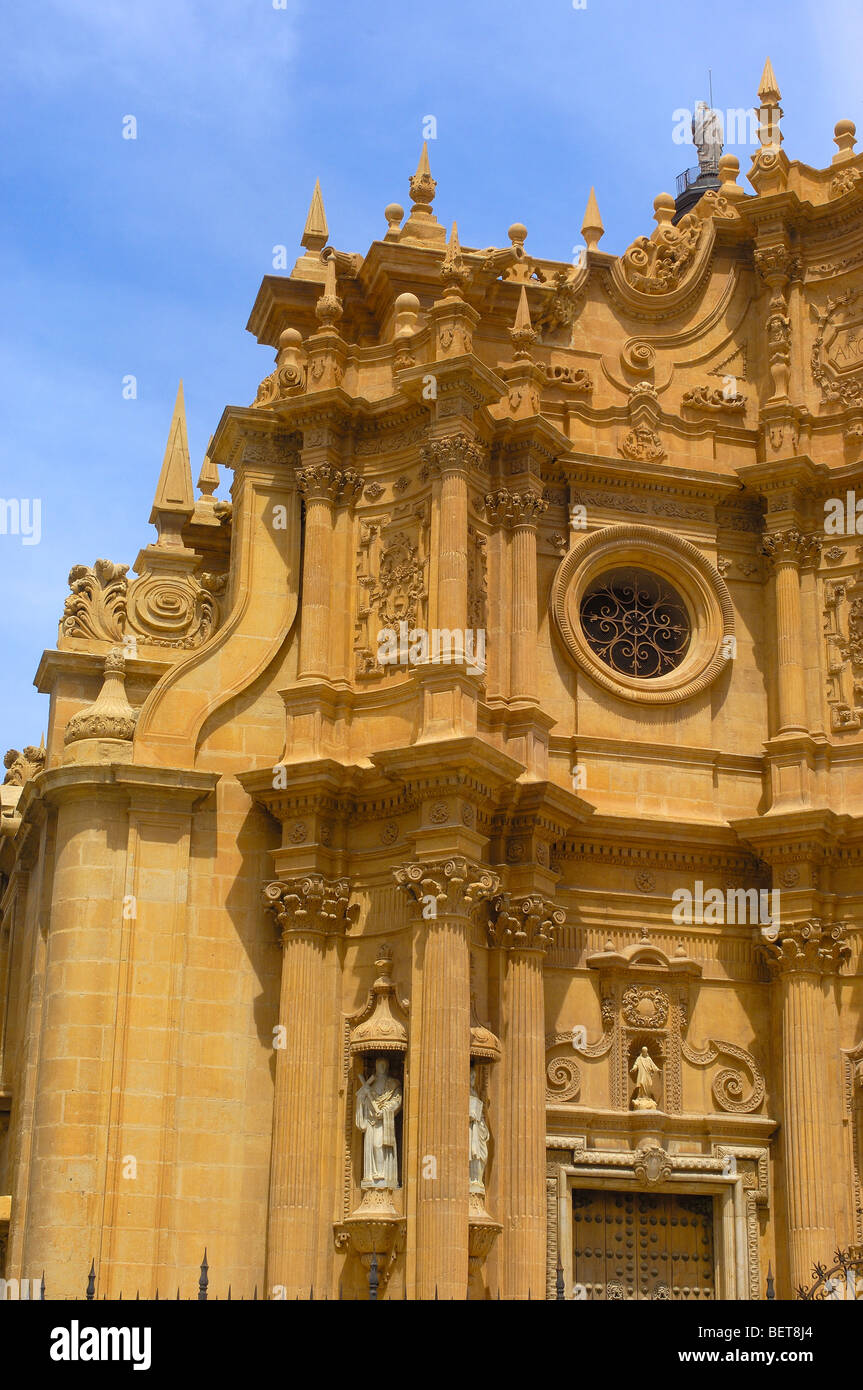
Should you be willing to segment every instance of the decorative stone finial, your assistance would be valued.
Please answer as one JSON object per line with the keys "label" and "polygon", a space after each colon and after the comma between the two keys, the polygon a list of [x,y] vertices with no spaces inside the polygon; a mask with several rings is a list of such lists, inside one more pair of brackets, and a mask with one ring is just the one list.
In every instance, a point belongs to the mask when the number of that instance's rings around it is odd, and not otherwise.
{"label": "decorative stone finial", "polygon": [[325,327],[334,327],[343,316],[343,304],[337,292],[335,253],[331,252],[328,256],[322,256],[325,262],[326,272],[324,290],[316,302],[315,311],[318,321]]}
{"label": "decorative stone finial", "polygon": [[760,100],[758,137],[761,147],[778,147],[783,139],[780,123],[783,112],[779,104],[781,96],[769,56],[766,61],[760,84],[758,95]]}
{"label": "decorative stone finial", "polygon": [[64,741],[66,745],[85,739],[104,739],[132,741],[137,715],[129,703],[125,691],[125,657],[122,649],[115,647],[105,656],[103,685],[95,702],[87,709],[80,711],[70,719],[65,732]]}
{"label": "decorative stone finial", "polygon": [[410,192],[413,202],[412,213],[428,211],[434,199],[436,190],[436,180],[431,176],[429,163],[427,142],[424,141],[418,166],[416,172],[410,179]]}
{"label": "decorative stone finial", "polygon": [[767,56],[758,91],[758,96],[763,104],[777,104],[781,99],[781,93],[772,66],[771,59]]}
{"label": "decorative stone finial", "polygon": [[581,229],[587,251],[595,250],[604,233],[604,229],[595,193],[595,188],[591,186]]}
{"label": "decorative stone finial", "polygon": [[395,340],[407,337],[411,337],[417,330],[420,301],[416,295],[410,292],[405,292],[397,296],[394,305],[395,312],[394,335]]}
{"label": "decorative stone finial", "polygon": [[521,285],[520,293],[514,326],[509,331],[514,350],[514,361],[530,361],[530,349],[538,336],[536,330],[532,327],[525,285]]}
{"label": "decorative stone finial", "polygon": [[524,243],[527,237],[528,233],[526,226],[518,222],[514,222],[509,228],[507,234],[514,250],[519,257],[524,256]]}
{"label": "decorative stone finial", "polygon": [[736,200],[747,197],[745,191],[739,186],[736,181],[739,174],[740,166],[738,157],[732,154],[723,154],[718,160],[718,172],[720,180],[719,195],[731,200]]}
{"label": "decorative stone finial", "polygon": [[321,192],[320,181],[316,180],[315,186],[310,205],[301,242],[302,246],[313,252],[319,253],[327,244],[329,233]]}
{"label": "decorative stone finial", "polygon": [[854,158],[854,148],[856,141],[856,125],[852,120],[842,119],[835,124],[833,137],[838,149],[832,160],[833,164],[842,163]]}
{"label": "decorative stone finial", "polygon": [[214,504],[214,495],[219,483],[219,474],[218,467],[212,459],[210,452],[214,438],[211,435],[201,468],[197,482],[197,486],[201,496],[201,502],[211,508]]}
{"label": "decorative stone finial", "polygon": [[184,522],[193,515],[195,503],[187,436],[183,386],[182,379],[179,384],[165,452],[149,521],[156,526],[158,533],[157,547],[183,548],[181,532]]}
{"label": "decorative stone finial", "polygon": [[470,279],[470,272],[463,258],[459,241],[456,222],[454,220],[440,273],[447,297],[455,296],[460,298],[463,289]]}
{"label": "decorative stone finial", "polygon": [[658,228],[671,225],[676,212],[676,205],[673,196],[664,192],[657,195],[653,202],[655,220]]}
{"label": "decorative stone finial", "polygon": [[400,233],[401,227],[401,223],[404,217],[404,208],[399,204],[395,202],[387,205],[385,209],[385,216],[387,220],[387,226],[386,239],[397,239]]}
{"label": "decorative stone finial", "polygon": [[416,172],[410,179],[410,189],[412,205],[408,220],[399,232],[399,238],[415,242],[438,242],[447,240],[445,228],[438,222],[431,205],[435,197],[436,183],[430,172],[427,143],[424,142],[422,152]]}

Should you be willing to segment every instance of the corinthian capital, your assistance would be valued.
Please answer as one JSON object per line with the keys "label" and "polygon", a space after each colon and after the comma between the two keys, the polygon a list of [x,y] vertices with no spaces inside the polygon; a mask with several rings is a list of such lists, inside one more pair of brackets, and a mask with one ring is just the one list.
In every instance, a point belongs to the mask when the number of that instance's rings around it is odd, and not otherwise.
{"label": "corinthian capital", "polygon": [[825,924],[819,919],[811,919],[805,922],[779,926],[775,940],[764,939],[759,948],[773,974],[782,975],[802,973],[832,974],[839,970],[850,952],[843,923]]}
{"label": "corinthian capital", "polygon": [[451,471],[462,472],[472,468],[483,471],[486,466],[484,449],[462,432],[457,432],[432,441],[423,447],[421,451],[425,469],[434,476]]}
{"label": "corinthian capital", "polygon": [[417,862],[405,864],[393,870],[396,883],[405,890],[411,900],[423,907],[423,916],[432,919],[441,916],[460,915],[469,917],[480,903],[494,898],[500,887],[500,877],[483,866],[475,863],[462,856],[455,856],[445,861]]}
{"label": "corinthian capital", "polygon": [[312,873],[295,879],[274,881],[266,885],[263,890],[264,905],[274,914],[280,930],[282,942],[292,933],[325,935],[344,931],[352,911],[348,907],[350,888],[348,878],[330,880],[319,874]]}
{"label": "corinthian capital", "polygon": [[495,901],[493,907],[493,919],[489,925],[489,936],[492,944],[513,951],[531,950],[543,953],[553,941],[555,932],[565,924],[566,914],[552,902],[537,895],[514,896],[502,893]]}
{"label": "corinthian capital", "polygon": [[307,500],[323,500],[332,503],[338,495],[342,485],[342,474],[330,463],[320,463],[305,466],[297,470],[296,476],[299,489]]}
{"label": "corinthian capital", "polygon": [[485,495],[485,505],[493,524],[513,527],[521,525],[535,525],[539,517],[547,510],[548,502],[538,494],[529,491],[517,492],[502,489]]}
{"label": "corinthian capital", "polygon": [[795,528],[789,528],[785,530],[773,532],[764,536],[762,544],[764,552],[774,565],[791,563],[800,566],[818,562],[820,555],[823,538],[817,535],[805,535]]}

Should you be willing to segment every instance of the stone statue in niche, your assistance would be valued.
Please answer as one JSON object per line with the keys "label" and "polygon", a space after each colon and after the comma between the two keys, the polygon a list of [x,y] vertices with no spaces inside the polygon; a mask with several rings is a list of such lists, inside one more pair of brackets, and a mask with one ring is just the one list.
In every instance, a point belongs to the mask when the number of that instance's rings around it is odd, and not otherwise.
{"label": "stone statue in niche", "polygon": [[484,1175],[488,1157],[489,1130],[484,1117],[484,1102],[477,1092],[477,1075],[475,1066],[470,1068],[469,1122],[470,1128],[469,1153],[469,1192],[485,1195]]}
{"label": "stone statue in niche", "polygon": [[660,1073],[660,1069],[650,1056],[647,1046],[642,1046],[640,1054],[636,1058],[629,1072],[635,1079],[636,1088],[632,1101],[632,1109],[657,1109],[657,1102],[655,1094],[655,1079]]}
{"label": "stone statue in niche", "polygon": [[398,1160],[395,1127],[395,1119],[402,1107],[402,1090],[398,1079],[389,1074],[389,1060],[385,1057],[377,1057],[374,1073],[368,1077],[363,1076],[356,1096],[355,1123],[364,1136],[362,1188],[396,1190],[398,1186]]}

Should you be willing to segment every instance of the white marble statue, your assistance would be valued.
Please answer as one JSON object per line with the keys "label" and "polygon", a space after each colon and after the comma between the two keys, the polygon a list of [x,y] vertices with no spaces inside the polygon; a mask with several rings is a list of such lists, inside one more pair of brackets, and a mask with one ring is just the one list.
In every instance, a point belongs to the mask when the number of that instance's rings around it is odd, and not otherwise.
{"label": "white marble statue", "polygon": [[632,1102],[633,1108],[644,1109],[656,1108],[656,1098],[654,1092],[654,1077],[659,1075],[660,1069],[651,1058],[647,1047],[643,1046],[629,1073],[635,1078],[636,1088]]}
{"label": "white marble statue", "polygon": [[395,1128],[395,1118],[402,1106],[402,1090],[399,1081],[389,1074],[389,1063],[387,1057],[378,1057],[375,1062],[375,1072],[367,1078],[362,1076],[356,1099],[355,1122],[364,1136],[362,1189],[376,1188],[394,1190],[398,1188],[398,1161]]}
{"label": "white marble statue", "polygon": [[469,1161],[470,1191],[484,1195],[484,1174],[488,1156],[489,1130],[484,1117],[484,1102],[477,1092],[476,1085],[476,1069],[472,1067],[470,1071],[470,1086],[469,1109],[470,1124]]}

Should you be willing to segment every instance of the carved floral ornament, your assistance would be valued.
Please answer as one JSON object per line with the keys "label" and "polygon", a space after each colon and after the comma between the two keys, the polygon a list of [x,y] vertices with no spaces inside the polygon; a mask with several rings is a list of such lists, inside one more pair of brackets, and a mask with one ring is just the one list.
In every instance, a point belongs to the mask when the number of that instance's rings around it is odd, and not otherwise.
{"label": "carved floral ornament", "polygon": [[131,635],[144,643],[161,647],[190,648],[202,645],[217,629],[222,615],[220,600],[227,587],[227,574],[174,575],[151,571],[131,581],[127,578],[128,566],[100,559],[91,567],[76,564],[69,573],[70,594],[66,597],[59,636],[118,642]]}
{"label": "carved floral ornament", "polygon": [[[555,626],[571,660],[601,686],[623,698],[650,704],[671,704],[695,696],[710,686],[725,670],[734,629],[733,608],[728,589],[717,570],[696,547],[684,539],[652,527],[619,525],[602,528],[581,539],[562,560],[552,586],[550,605]],[[637,656],[644,649],[645,660],[611,661],[600,653],[604,621],[610,641],[614,636],[615,613],[603,616],[601,598],[602,576],[623,571],[646,575],[659,595],[672,595],[666,602],[657,601],[649,612],[634,602],[631,613],[617,613],[617,628],[636,625],[631,633],[620,631]],[[598,596],[588,632],[583,615],[585,597],[596,590]],[[647,643],[660,654],[649,663]],[[618,642],[614,650],[624,651],[625,643]]]}

